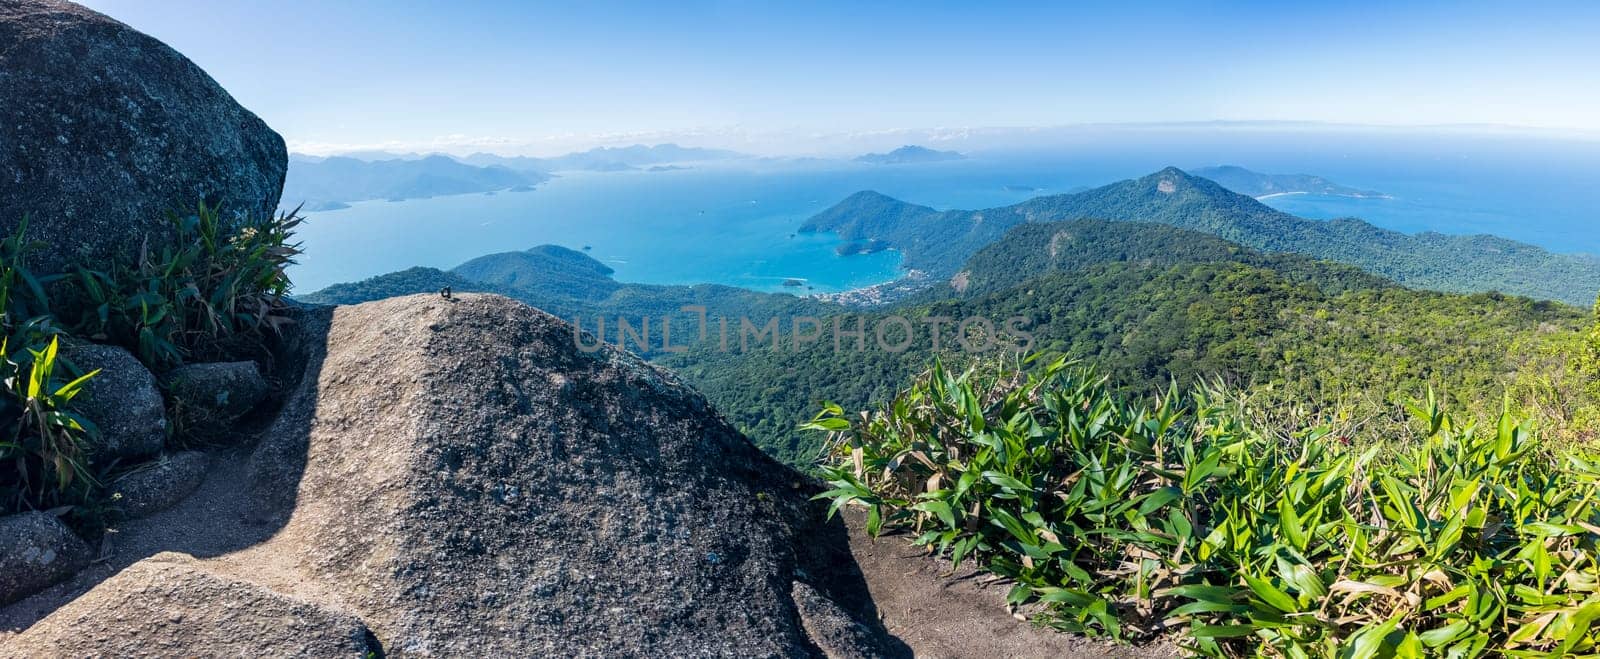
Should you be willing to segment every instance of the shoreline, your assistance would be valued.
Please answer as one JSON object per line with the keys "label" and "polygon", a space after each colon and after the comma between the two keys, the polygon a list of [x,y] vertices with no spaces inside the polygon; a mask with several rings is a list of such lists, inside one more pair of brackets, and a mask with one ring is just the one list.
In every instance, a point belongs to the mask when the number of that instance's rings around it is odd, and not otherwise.
{"label": "shoreline", "polygon": [[1340,193],[1335,193],[1304,191],[1286,191],[1257,196],[1253,198],[1259,201],[1281,197],[1301,195],[1312,195],[1341,198],[1362,199],[1393,200],[1393,196],[1388,194]]}
{"label": "shoreline", "polygon": [[836,293],[822,293],[805,296],[813,299],[861,308],[884,306],[903,300],[928,289],[934,283],[931,273],[916,269],[909,269],[901,276],[886,282]]}

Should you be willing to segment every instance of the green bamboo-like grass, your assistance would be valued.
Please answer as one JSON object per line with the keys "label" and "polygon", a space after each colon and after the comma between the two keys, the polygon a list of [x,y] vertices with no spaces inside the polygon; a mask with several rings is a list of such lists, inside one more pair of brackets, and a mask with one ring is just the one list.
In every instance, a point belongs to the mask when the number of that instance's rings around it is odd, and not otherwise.
{"label": "green bamboo-like grass", "polygon": [[806,427],[833,434],[824,472],[833,506],[865,505],[869,532],[902,531],[959,563],[969,561],[1015,582],[1009,601],[1046,605],[1039,622],[1063,630],[1137,641],[1168,635],[1194,652],[1218,656],[1476,656],[1489,652],[1514,655],[1594,651],[1600,604],[1596,542],[1600,535],[1600,471],[1580,447],[1544,447],[1526,425],[1503,413],[1494,428],[1458,423],[1431,398],[1409,409],[1417,428],[1412,436],[1343,437],[1323,427],[1277,427],[1243,411],[1242,397],[1215,386],[1144,403],[1120,398],[1091,370],[1063,360],[1030,368],[986,367],[955,374],[936,364],[883,408],[854,415],[829,405]]}
{"label": "green bamboo-like grass", "polygon": [[[48,510],[67,515],[76,527],[91,531],[105,524],[109,511],[100,486],[114,465],[91,466],[88,458],[98,440],[96,427],[74,409],[73,402],[96,372],[83,372],[58,353],[62,339],[114,344],[128,349],[153,371],[160,372],[192,360],[253,358],[267,353],[266,341],[290,321],[284,297],[290,288],[286,270],[300,250],[291,238],[301,219],[294,213],[262,219],[230,218],[222,210],[202,203],[190,212],[170,214],[171,239],[156,245],[146,244],[137,257],[117,262],[87,264],[65,273],[36,274],[26,267],[29,253],[62,236],[28,236],[25,218],[15,233],[0,240],[0,515],[29,510]],[[168,441],[181,446],[188,443],[181,430]]]}

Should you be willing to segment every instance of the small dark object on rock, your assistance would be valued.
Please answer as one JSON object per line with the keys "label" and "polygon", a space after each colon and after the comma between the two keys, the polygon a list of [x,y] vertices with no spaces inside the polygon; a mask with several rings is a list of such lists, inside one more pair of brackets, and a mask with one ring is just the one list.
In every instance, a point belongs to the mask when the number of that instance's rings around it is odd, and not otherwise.
{"label": "small dark object on rock", "polygon": [[53,515],[42,512],[27,512],[0,518],[0,605],[9,604],[29,596],[69,577],[88,566],[93,556],[90,547],[63,524]]}
{"label": "small dark object on rock", "polygon": [[452,295],[452,287],[447,286],[440,289],[440,296],[445,299],[451,299]]}

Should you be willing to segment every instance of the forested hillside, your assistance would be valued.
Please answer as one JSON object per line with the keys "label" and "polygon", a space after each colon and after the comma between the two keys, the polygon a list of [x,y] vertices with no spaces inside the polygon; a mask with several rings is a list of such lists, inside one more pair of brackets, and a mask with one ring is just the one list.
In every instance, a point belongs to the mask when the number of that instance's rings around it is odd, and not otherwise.
{"label": "forested hillside", "polygon": [[1453,236],[1434,233],[1404,234],[1354,219],[1324,221],[1301,218],[1273,209],[1248,196],[1234,193],[1211,181],[1168,168],[1154,174],[1075,194],[1040,197],[1011,206],[977,211],[939,211],[868,192],[856,194],[807,221],[802,230],[836,232],[847,240],[882,239],[903,253],[906,266],[944,275],[956,274],[966,259],[1019,224],[1082,219],[1153,222],[1204,232],[1250,247],[1273,252],[1293,252],[1352,265],[1412,287],[1453,292],[1502,292],[1587,306],[1600,286],[1600,260],[1586,256],[1555,254],[1535,246],[1487,235]]}
{"label": "forested hillside", "polygon": [[[1498,294],[1455,294],[1410,290],[1340,265],[1292,255],[1272,255],[1172,228],[1134,223],[1076,222],[1020,228],[973,260],[969,268],[977,295],[862,315],[869,329],[892,314],[912,318],[918,326],[935,317],[989,319],[998,327],[1007,318],[1026,317],[1032,350],[1089,360],[1123,392],[1154,395],[1176,382],[1180,387],[1216,378],[1282,401],[1283,409],[1356,426],[1392,415],[1409,396],[1420,396],[1433,386],[1445,399],[1495,411],[1507,393],[1518,406],[1564,405],[1571,417],[1579,385],[1566,362],[1589,316],[1575,307]],[[887,398],[935,356],[925,335],[905,352],[836,350],[832,340],[742,353],[702,349],[664,358],[761,445],[785,460],[803,465],[819,448],[816,437],[794,431],[826,399],[854,409]],[[971,356],[947,337],[939,353],[957,363]]]}

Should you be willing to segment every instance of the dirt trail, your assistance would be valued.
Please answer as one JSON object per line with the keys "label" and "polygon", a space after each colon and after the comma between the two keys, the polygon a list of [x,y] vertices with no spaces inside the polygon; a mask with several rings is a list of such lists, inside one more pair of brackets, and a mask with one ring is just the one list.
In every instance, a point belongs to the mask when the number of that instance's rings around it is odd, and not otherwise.
{"label": "dirt trail", "polygon": [[251,504],[245,487],[247,448],[212,452],[205,480],[195,492],[174,507],[142,519],[123,522],[107,533],[100,547],[99,558],[92,566],[64,582],[0,610],[0,640],[22,630],[121,570],[138,561],[164,551],[180,552],[202,558],[221,556],[263,542],[279,525],[252,518],[259,513],[259,507]]}
{"label": "dirt trail", "polygon": [[863,532],[864,514],[850,512],[845,515],[850,531],[850,545],[886,630],[910,647],[917,657],[945,659],[1025,659],[1111,657],[1176,657],[1176,649],[1164,644],[1145,647],[1133,647],[1040,628],[1014,618],[1004,607],[1008,584],[991,582],[968,566],[949,574],[950,562],[929,556],[903,535],[884,536],[874,541]]}

